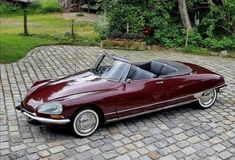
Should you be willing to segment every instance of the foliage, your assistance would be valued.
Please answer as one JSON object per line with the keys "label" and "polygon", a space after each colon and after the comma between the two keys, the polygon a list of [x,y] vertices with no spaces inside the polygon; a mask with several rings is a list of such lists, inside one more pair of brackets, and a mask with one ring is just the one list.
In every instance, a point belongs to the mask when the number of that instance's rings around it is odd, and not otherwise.
{"label": "foliage", "polygon": [[[105,3],[105,7],[107,11],[107,15],[109,20],[108,31],[108,38],[114,38],[118,37],[121,38],[125,38],[129,37],[133,39],[141,37],[143,37],[143,33],[142,31],[145,24],[145,22],[143,12],[143,8],[140,6],[130,4],[129,1],[123,1],[119,0],[115,1],[111,1],[105,0],[104,3]],[[135,0],[136,2],[141,3],[141,1]]]}
{"label": "foliage", "polygon": [[189,45],[188,47],[180,49],[180,51],[185,52],[183,53],[188,53],[198,55],[212,55],[212,52],[210,51],[206,48],[202,48],[194,46]]}
{"label": "foliage", "polygon": [[2,0],[0,0],[0,15],[2,15],[16,13],[16,14],[20,12],[21,9],[19,5],[8,3]]}
{"label": "foliage", "polygon": [[211,38],[209,37],[203,40],[204,47],[210,48],[214,50],[222,50],[226,49],[235,50],[235,41],[234,37],[227,37]]}
{"label": "foliage", "polygon": [[[166,47],[173,48],[184,47],[185,43],[186,35],[187,34],[182,24],[180,16],[178,12],[178,7],[174,0],[165,2],[157,0],[104,0],[104,7],[107,13],[109,23],[99,31],[103,39],[107,38],[116,39],[144,39],[149,44],[161,44]],[[193,29],[189,32],[188,39],[188,45],[192,48],[207,48],[213,50],[234,50],[235,28],[235,5],[234,0],[228,0],[224,1],[224,5],[215,3],[217,4],[209,6],[209,8],[200,12],[200,25],[196,26],[193,22],[194,15],[203,0],[187,0],[187,6],[193,26]],[[144,36],[143,31],[146,26],[150,27],[154,29],[154,34],[149,36]],[[130,30],[127,34],[127,22],[130,26]]]}
{"label": "foliage", "polygon": [[95,31],[99,33],[100,34],[100,38],[103,39],[104,39],[109,36],[110,32],[109,34],[109,27],[107,23],[96,23],[94,27]]}
{"label": "foliage", "polygon": [[200,31],[203,35],[204,36],[212,37],[220,35],[227,35],[234,34],[235,32],[235,5],[234,0],[227,0],[224,6],[219,6],[215,5],[211,6],[210,11],[204,19],[203,17],[202,24],[199,26],[200,30]]}
{"label": "foliage", "polygon": [[[27,8],[28,8],[28,12],[31,14],[45,13],[54,12],[61,12],[62,10],[58,2],[58,0],[40,0],[36,1],[32,2],[34,3],[29,4]],[[0,15],[13,15],[22,14],[22,8],[20,4],[18,3],[10,3],[4,0],[0,0]]]}
{"label": "foliage", "polygon": [[58,0],[39,0],[38,2],[34,4],[35,6],[34,5],[35,11],[35,13],[45,13],[54,12],[58,12],[62,11],[62,9],[58,2]]}

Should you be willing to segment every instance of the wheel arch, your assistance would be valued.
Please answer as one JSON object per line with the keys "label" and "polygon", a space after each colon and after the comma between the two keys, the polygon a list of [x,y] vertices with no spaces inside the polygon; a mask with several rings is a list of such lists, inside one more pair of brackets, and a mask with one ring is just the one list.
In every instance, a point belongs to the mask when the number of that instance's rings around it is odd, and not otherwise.
{"label": "wheel arch", "polygon": [[96,112],[97,112],[98,115],[100,119],[100,123],[104,123],[105,121],[104,113],[102,109],[97,105],[93,104],[84,104],[82,105],[75,110],[71,117],[71,119],[75,117],[78,112],[86,108],[88,108],[94,110]]}

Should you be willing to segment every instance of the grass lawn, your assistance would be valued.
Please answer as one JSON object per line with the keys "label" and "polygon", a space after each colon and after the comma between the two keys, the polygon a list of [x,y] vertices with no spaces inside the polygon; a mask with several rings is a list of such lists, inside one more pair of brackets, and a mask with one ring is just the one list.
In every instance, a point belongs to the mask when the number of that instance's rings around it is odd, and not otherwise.
{"label": "grass lawn", "polygon": [[8,63],[16,61],[19,59],[23,58],[29,50],[34,48],[36,46],[48,44],[55,44],[56,42],[55,40],[51,40],[42,38],[33,37],[29,37],[18,35],[5,34],[1,34],[0,43],[0,53],[1,51],[0,63]]}
{"label": "grass lawn", "polygon": [[100,40],[99,34],[94,31],[93,24],[90,22],[82,22],[76,19],[74,23],[74,31],[76,35],[74,39],[70,37],[66,37],[65,34],[67,32],[71,32],[71,19],[65,19],[61,13],[54,13],[52,14],[38,14],[28,15],[28,29],[30,36],[22,36],[21,34],[23,31],[22,16],[5,16],[0,19],[1,23],[0,28],[0,63],[8,63],[16,61],[26,55],[28,51],[35,47],[40,45],[55,44],[67,44],[90,45],[97,45]]}

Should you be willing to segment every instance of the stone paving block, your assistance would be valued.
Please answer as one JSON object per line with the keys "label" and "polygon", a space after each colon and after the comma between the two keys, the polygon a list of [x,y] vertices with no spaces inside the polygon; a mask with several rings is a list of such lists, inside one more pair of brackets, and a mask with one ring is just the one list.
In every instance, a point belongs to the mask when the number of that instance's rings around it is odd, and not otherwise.
{"label": "stone paving block", "polygon": [[118,154],[118,153],[114,151],[109,151],[104,153],[103,152],[103,157],[107,159],[111,159],[119,155]]}
{"label": "stone paving block", "polygon": [[142,135],[138,134],[130,137],[131,140],[136,141],[140,140],[144,137]]}
{"label": "stone paving block", "polygon": [[177,141],[181,141],[187,139],[189,137],[187,136],[183,133],[181,133],[179,134],[174,136],[174,137]]}
{"label": "stone paving block", "polygon": [[120,154],[123,154],[129,151],[127,149],[123,147],[120,147],[115,150]]}
{"label": "stone paving block", "polygon": [[121,155],[123,156],[119,156],[114,159],[116,160],[131,160],[131,158],[127,155]]}
{"label": "stone paving block", "polygon": [[93,150],[92,148],[91,153],[96,156],[97,155],[101,153],[103,153],[97,148],[94,149]]}
{"label": "stone paving block", "polygon": [[66,158],[64,154],[62,153],[57,153],[52,155],[51,155],[49,159],[54,160],[58,160],[65,159]]}
{"label": "stone paving block", "polygon": [[167,156],[159,158],[159,160],[176,160],[176,158],[175,157],[171,155],[167,155]]}
{"label": "stone paving block", "polygon": [[9,148],[9,142],[1,142],[0,145],[0,150],[4,149]]}
{"label": "stone paving block", "polygon": [[212,147],[215,151],[220,152],[226,149],[226,147],[222,146],[224,145],[218,144],[216,145],[215,145]]}
{"label": "stone paving block", "polygon": [[235,156],[233,154],[228,151],[224,151],[220,153],[219,156],[221,158],[225,160],[231,158],[229,157]]}
{"label": "stone paving block", "polygon": [[14,152],[22,150],[28,147],[24,144],[21,144],[13,147],[11,147],[12,152],[13,151]]}
{"label": "stone paving block", "polygon": [[216,144],[222,142],[222,140],[220,138],[216,137],[213,138],[208,141],[213,144]]}
{"label": "stone paving block", "polygon": [[199,142],[201,139],[199,137],[195,136],[188,139],[189,142],[194,144],[195,143]]}
{"label": "stone paving block", "polygon": [[41,158],[44,158],[49,156],[51,154],[46,150],[42,150],[44,151],[39,151],[39,153],[38,153]]}
{"label": "stone paving block", "polygon": [[132,151],[127,154],[133,159],[137,159],[140,155],[137,151]]}
{"label": "stone paving block", "polygon": [[66,149],[65,148],[64,146],[55,146],[57,147],[50,148],[49,151],[53,154],[60,152]]}
{"label": "stone paving block", "polygon": [[183,153],[187,155],[188,155],[192,154],[196,152],[196,149],[190,146],[188,147],[187,147],[183,149],[182,150]]}
{"label": "stone paving block", "polygon": [[151,151],[146,155],[149,157],[153,160],[159,159],[160,157],[160,156],[157,152],[153,151]]}
{"label": "stone paving block", "polygon": [[83,145],[85,146],[76,147],[75,150],[79,153],[86,151],[92,148],[87,145]]}

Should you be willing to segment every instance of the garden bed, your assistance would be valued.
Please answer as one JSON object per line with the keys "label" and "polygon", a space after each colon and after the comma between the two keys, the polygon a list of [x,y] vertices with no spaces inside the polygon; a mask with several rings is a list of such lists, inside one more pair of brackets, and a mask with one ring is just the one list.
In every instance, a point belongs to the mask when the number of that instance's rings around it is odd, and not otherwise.
{"label": "garden bed", "polygon": [[147,46],[146,47],[146,42],[142,41],[135,40],[137,41],[131,40],[102,40],[101,42],[101,46],[102,48],[111,49],[119,49],[136,50],[145,50]]}

